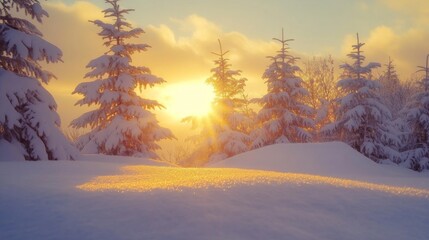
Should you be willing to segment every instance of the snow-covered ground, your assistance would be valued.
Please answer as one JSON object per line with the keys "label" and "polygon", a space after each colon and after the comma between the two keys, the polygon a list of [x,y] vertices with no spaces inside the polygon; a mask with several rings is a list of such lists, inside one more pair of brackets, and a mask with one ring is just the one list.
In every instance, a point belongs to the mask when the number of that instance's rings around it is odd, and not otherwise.
{"label": "snow-covered ground", "polygon": [[[429,205],[429,174],[413,172],[399,167],[375,164],[342,143],[326,143],[322,144],[301,144],[275,145],[253,151],[213,164],[211,169],[186,169],[166,168],[164,164],[140,159],[87,155],[81,161],[43,161],[35,162],[13,161],[0,161],[0,239],[212,239],[411,239],[428,239]],[[419,195],[395,193],[341,184],[347,180],[336,180],[332,184],[317,175],[352,179],[354,183],[371,182],[381,187],[388,185],[417,188],[424,193]],[[148,182],[161,186],[172,184],[178,187],[141,191],[141,184]],[[309,180],[301,181],[292,179],[291,173],[305,173]],[[84,184],[100,183],[107,188],[77,188]],[[203,181],[212,182],[212,178],[223,185],[201,185]],[[260,177],[253,181],[243,180],[247,175]],[[244,169],[268,170],[278,172],[247,171],[239,170]],[[281,177],[281,181],[269,181],[274,176]],[[109,188],[123,183],[123,188]],[[240,169],[218,169],[220,167],[232,167]],[[196,182],[194,186],[188,182]]]}
{"label": "snow-covered ground", "polygon": [[281,144],[273,145],[238,155],[227,160],[215,163],[210,166],[215,167],[226,167],[252,169],[310,174],[350,179],[362,181],[400,186],[406,186],[424,188],[429,189],[429,171],[420,173],[394,165],[384,165],[378,164],[367,158],[344,143],[340,142],[331,142],[327,143],[287,144]]}

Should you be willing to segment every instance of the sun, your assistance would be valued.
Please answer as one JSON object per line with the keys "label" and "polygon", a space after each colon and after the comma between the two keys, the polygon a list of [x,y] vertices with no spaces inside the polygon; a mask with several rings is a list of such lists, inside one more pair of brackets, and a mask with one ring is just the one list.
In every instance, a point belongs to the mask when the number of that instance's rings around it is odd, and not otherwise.
{"label": "sun", "polygon": [[211,103],[213,102],[215,95],[212,87],[207,84],[203,81],[190,81],[187,82],[172,84],[166,87],[163,92],[164,98],[165,99],[163,103],[166,108],[166,112],[167,112],[172,116],[176,118],[181,119],[190,116],[203,116],[208,114],[211,110]]}

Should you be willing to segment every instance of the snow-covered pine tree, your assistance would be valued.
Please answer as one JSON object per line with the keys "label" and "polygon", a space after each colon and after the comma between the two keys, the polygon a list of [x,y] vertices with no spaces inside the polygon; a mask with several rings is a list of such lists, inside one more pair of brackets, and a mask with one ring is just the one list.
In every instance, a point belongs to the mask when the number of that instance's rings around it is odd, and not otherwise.
{"label": "snow-covered pine tree", "polygon": [[105,0],[111,7],[104,10],[105,18],[112,19],[111,23],[96,20],[92,22],[101,28],[100,36],[105,40],[104,44],[110,51],[88,63],[87,67],[92,70],[86,74],[84,78],[92,78],[96,80],[79,84],[74,92],[84,96],[75,104],[80,105],[98,105],[97,109],[86,113],[72,122],[71,126],[75,128],[92,127],[91,131],[83,136],[78,140],[80,145],[84,146],[82,150],[85,153],[98,153],[114,155],[139,156],[153,158],[159,158],[155,152],[160,147],[156,142],[162,139],[174,138],[170,130],[160,127],[155,116],[151,111],[157,108],[164,108],[158,101],[143,98],[136,93],[136,88],[149,87],[164,83],[164,80],[151,74],[150,68],[140,66],[133,66],[131,55],[136,52],[146,51],[150,46],[146,44],[140,44],[130,43],[129,40],[137,37],[144,32],[141,28],[133,28],[124,16],[134,9],[121,9],[117,0]]}
{"label": "snow-covered pine tree", "polygon": [[262,78],[266,80],[267,86],[267,94],[261,98],[252,100],[262,106],[261,110],[258,112],[256,121],[261,125],[253,133],[254,137],[253,147],[255,148],[278,143],[310,142],[312,136],[309,131],[314,128],[314,121],[309,117],[314,113],[314,109],[303,103],[303,98],[308,95],[308,91],[303,87],[303,80],[296,75],[301,69],[295,65],[298,58],[291,56],[288,51],[288,42],[294,39],[284,39],[284,34],[282,30],[282,39],[273,38],[282,45],[276,56],[268,57],[273,61],[264,73]]}
{"label": "snow-covered pine tree", "polygon": [[338,98],[338,106],[336,110],[336,121],[326,126],[321,130],[327,135],[337,136],[338,139],[348,144],[366,156],[377,162],[380,162],[387,159],[397,162],[399,158],[399,153],[395,150],[399,145],[400,141],[392,126],[390,111],[381,101],[378,91],[380,84],[370,78],[372,69],[382,66],[378,63],[372,62],[366,65],[363,65],[365,58],[361,49],[364,43],[359,42],[359,37],[357,34],[357,44],[352,46],[354,50],[347,56],[355,61],[352,65],[346,63],[340,66],[344,71],[341,80],[338,81],[338,86],[345,96]]}
{"label": "snow-covered pine tree", "polygon": [[[250,138],[248,135],[249,129],[249,119],[245,111],[246,107],[247,99],[244,94],[245,83],[247,79],[241,76],[241,70],[232,70],[228,58],[224,57],[230,52],[228,51],[224,52],[220,40],[219,41],[220,53],[212,53],[218,57],[214,62],[216,67],[211,69],[212,75],[208,78],[206,82],[213,86],[216,96],[212,104],[212,112],[204,119],[197,124],[201,125],[202,131],[195,139],[199,141],[200,145],[195,152],[189,159],[195,162],[194,158],[205,158],[209,161],[216,161],[224,159],[249,150]],[[199,121],[195,118],[191,117],[184,120],[196,121]]]}
{"label": "snow-covered pine tree", "polygon": [[398,118],[400,112],[405,105],[408,97],[407,90],[400,81],[396,71],[395,65],[389,56],[389,60],[387,64],[385,64],[386,69],[381,76],[379,80],[381,84],[380,92],[381,98],[384,104],[388,107],[391,112],[394,119]]}
{"label": "snow-covered pine tree", "polygon": [[404,115],[407,126],[410,131],[405,149],[402,153],[403,164],[407,167],[417,171],[421,171],[425,169],[429,169],[429,53],[426,59],[426,66],[419,66],[420,70],[425,73],[423,78],[420,83],[421,83],[422,91],[416,94],[410,102],[406,105]]}
{"label": "snow-covered pine tree", "polygon": [[60,119],[56,111],[57,106],[51,94],[41,84],[47,84],[55,76],[42,68],[39,62],[44,61],[48,63],[57,62],[61,60],[62,53],[60,49],[43,39],[42,33],[28,20],[12,16],[11,11],[22,11],[25,15],[42,22],[43,17],[47,17],[48,13],[42,8],[38,0],[8,0],[0,2],[0,144],[11,144],[17,147],[25,160],[41,160],[45,159],[54,160],[64,159],[62,160],[74,159],[78,158],[78,152],[68,141],[60,130]]}

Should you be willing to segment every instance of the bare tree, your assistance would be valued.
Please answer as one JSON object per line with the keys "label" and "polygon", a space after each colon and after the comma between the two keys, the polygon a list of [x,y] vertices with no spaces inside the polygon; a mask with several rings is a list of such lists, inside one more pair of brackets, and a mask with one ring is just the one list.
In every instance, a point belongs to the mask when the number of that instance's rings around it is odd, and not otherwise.
{"label": "bare tree", "polygon": [[191,141],[179,141],[175,140],[174,144],[168,147],[164,147],[162,151],[162,152],[159,153],[160,159],[161,161],[180,166],[185,167],[196,167],[198,164],[191,162],[187,161],[193,152],[194,152],[195,148]]}
{"label": "bare tree", "polygon": [[315,123],[315,131],[314,135],[315,140],[321,140],[317,133],[321,127],[333,121],[334,119],[334,100],[339,97],[340,93],[336,85],[337,83],[337,79],[335,75],[335,70],[334,61],[330,55],[326,57],[314,57],[304,62],[300,75],[304,82],[304,86],[309,92],[308,96],[304,97],[303,101],[316,110]]}

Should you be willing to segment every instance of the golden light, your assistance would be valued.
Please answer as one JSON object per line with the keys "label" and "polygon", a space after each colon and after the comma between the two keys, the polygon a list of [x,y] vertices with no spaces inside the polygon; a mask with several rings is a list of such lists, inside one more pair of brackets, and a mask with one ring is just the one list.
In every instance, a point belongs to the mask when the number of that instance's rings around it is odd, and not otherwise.
{"label": "golden light", "polygon": [[181,191],[185,189],[197,189],[218,188],[226,190],[241,185],[274,184],[282,184],[286,183],[300,186],[305,185],[328,185],[342,188],[367,190],[388,193],[388,194],[429,198],[429,191],[425,189],[392,186],[345,179],[305,174],[276,172],[270,171],[240,169],[228,168],[188,168],[166,167],[159,167],[138,165],[136,166],[126,166],[122,168],[123,173],[119,175],[105,176],[99,176],[86,183],[76,186],[78,189],[93,192],[105,191],[116,192],[146,192],[156,190],[177,191]]}
{"label": "golden light", "polygon": [[166,87],[163,91],[163,103],[166,107],[166,111],[172,116],[178,119],[181,119],[190,116],[203,116],[208,114],[211,110],[211,104],[215,96],[214,92],[212,87],[207,84],[203,81],[191,81],[189,82],[173,84]]}

